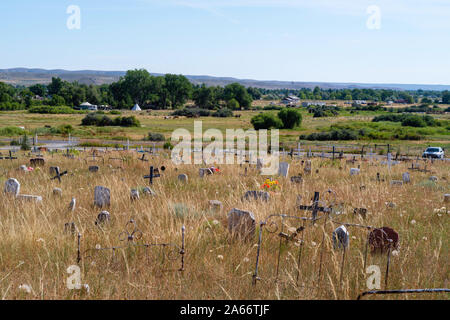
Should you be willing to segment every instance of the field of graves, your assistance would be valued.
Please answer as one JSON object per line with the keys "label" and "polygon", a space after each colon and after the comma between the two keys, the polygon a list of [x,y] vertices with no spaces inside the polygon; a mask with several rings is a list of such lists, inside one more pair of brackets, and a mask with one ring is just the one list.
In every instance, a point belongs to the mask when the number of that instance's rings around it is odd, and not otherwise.
{"label": "field of graves", "polygon": [[[174,165],[168,153],[140,155],[135,151],[88,152],[68,154],[43,152],[44,161],[29,161],[37,156],[18,151],[14,156],[18,159],[2,159],[0,168],[2,189],[0,207],[0,298],[5,299],[355,299],[361,292],[369,290],[367,282],[379,269],[378,289],[449,288],[449,213],[450,169],[448,162],[423,160],[398,162],[369,159],[360,160],[295,157],[282,157],[283,173],[269,177],[260,175],[256,164],[216,165],[215,169],[201,170],[205,165]],[[363,299],[448,299],[448,293],[370,295]],[[393,229],[388,238],[382,236],[381,250],[368,234],[382,227]],[[349,235],[333,239],[333,230],[344,225]],[[75,281],[77,266],[81,283],[69,288]]]}

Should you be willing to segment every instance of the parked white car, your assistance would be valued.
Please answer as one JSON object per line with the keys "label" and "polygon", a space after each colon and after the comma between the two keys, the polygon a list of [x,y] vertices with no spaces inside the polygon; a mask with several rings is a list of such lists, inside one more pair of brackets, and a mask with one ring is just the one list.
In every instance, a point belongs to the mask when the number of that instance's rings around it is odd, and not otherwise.
{"label": "parked white car", "polygon": [[428,147],[424,152],[422,156],[424,158],[435,158],[442,159],[445,157],[444,152],[444,150],[440,147]]}

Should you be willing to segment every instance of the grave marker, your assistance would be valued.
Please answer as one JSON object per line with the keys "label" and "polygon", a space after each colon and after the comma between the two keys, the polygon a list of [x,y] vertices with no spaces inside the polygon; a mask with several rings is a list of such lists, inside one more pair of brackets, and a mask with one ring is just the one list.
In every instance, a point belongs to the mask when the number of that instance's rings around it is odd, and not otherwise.
{"label": "grave marker", "polygon": [[110,189],[100,186],[96,186],[94,192],[94,205],[100,207],[110,206]]}
{"label": "grave marker", "polygon": [[278,175],[280,175],[284,177],[287,177],[289,172],[289,167],[290,167],[289,163],[285,162],[280,162],[279,165]]}
{"label": "grave marker", "polygon": [[249,211],[245,211],[234,208],[228,213],[228,229],[232,236],[236,236],[246,240],[250,240],[254,237],[255,229],[255,221],[254,214]]}
{"label": "grave marker", "polygon": [[4,191],[7,195],[8,194],[16,196],[19,195],[20,189],[20,184],[17,179],[11,178],[5,182]]}

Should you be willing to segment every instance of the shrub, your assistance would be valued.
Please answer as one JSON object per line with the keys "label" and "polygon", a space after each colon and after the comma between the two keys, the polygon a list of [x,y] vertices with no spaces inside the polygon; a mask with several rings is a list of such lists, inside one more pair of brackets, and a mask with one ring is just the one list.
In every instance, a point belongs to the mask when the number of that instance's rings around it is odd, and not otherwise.
{"label": "shrub", "polygon": [[278,116],[281,121],[282,121],[283,125],[283,129],[292,129],[295,127],[300,126],[300,125],[302,121],[302,116],[300,112],[298,110],[290,108],[285,108],[278,112]]}
{"label": "shrub", "polygon": [[16,136],[21,135],[25,133],[25,130],[22,129],[18,127],[6,127],[4,128],[0,128],[0,136]]}
{"label": "shrub", "polygon": [[148,136],[143,140],[154,141],[165,141],[165,136],[159,133],[155,133],[149,132]]}
{"label": "shrub", "polygon": [[109,114],[114,115],[121,115],[122,113],[120,111],[116,110],[111,110],[109,113]]}
{"label": "shrub", "polygon": [[232,117],[233,115],[233,111],[227,108],[223,108],[218,110],[211,115],[214,117]]}
{"label": "shrub", "polygon": [[255,130],[266,129],[278,128],[282,128],[283,127],[283,123],[276,115],[269,113],[262,113],[252,117],[251,122]]}
{"label": "shrub", "polygon": [[174,146],[169,142],[166,142],[163,146],[164,149],[172,150]]}
{"label": "shrub", "polygon": [[66,106],[32,106],[28,111],[29,113],[46,114],[74,114],[85,113],[82,111],[78,111]]}
{"label": "shrub", "polygon": [[401,122],[402,126],[421,127],[426,127],[427,125],[427,124],[424,120],[424,119],[418,116],[408,116],[410,117],[405,117]]}
{"label": "shrub", "polygon": [[138,119],[134,116],[124,117],[120,117],[113,119],[109,118],[108,116],[97,113],[90,113],[82,119],[82,126],[93,126],[91,125],[99,126],[110,126],[133,127],[139,127],[140,123]]}
{"label": "shrub", "polygon": [[21,150],[26,151],[31,150],[31,146],[29,145],[28,138],[27,134],[25,133],[22,137],[20,145]]}

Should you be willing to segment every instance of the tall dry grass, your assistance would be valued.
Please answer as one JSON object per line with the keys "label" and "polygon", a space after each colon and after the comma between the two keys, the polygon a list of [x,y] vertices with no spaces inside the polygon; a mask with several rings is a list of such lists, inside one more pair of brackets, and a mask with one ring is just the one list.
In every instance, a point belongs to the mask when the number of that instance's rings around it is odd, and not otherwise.
{"label": "tall dry grass", "polygon": [[[358,165],[313,159],[313,175],[305,176],[303,184],[293,184],[288,179],[278,177],[282,190],[272,194],[270,202],[242,201],[241,198],[247,190],[258,190],[265,179],[252,167],[244,177],[244,166],[220,165],[220,173],[200,179],[198,170],[201,166],[176,166],[166,156],[152,158],[148,164],[137,160],[137,154],[128,154],[135,158],[123,164],[117,161],[108,161],[108,157],[119,157],[118,152],[105,155],[105,165],[99,162],[100,172],[90,173],[87,167],[96,163],[82,160],[88,155],[83,154],[77,159],[68,159],[60,155],[46,155],[46,166],[27,173],[17,169],[28,161],[24,154],[18,160],[1,162],[1,187],[7,178],[17,178],[21,184],[21,194],[42,195],[42,204],[23,203],[2,194],[0,203],[0,297],[4,299],[354,299],[361,292],[367,290],[366,280],[368,276],[363,268],[366,230],[350,227],[350,248],[346,251],[343,279],[340,283],[342,250],[333,250],[331,234],[338,225],[330,221],[325,225],[320,221],[313,226],[308,222],[303,236],[302,254],[298,269],[299,242],[281,243],[279,274],[275,279],[280,242],[276,233],[263,232],[259,274],[261,279],[256,286],[251,286],[256,257],[258,227],[252,241],[246,242],[230,238],[226,223],[227,213],[232,207],[254,212],[257,224],[272,214],[310,216],[311,213],[295,209],[297,195],[303,195],[303,204],[311,204],[314,191],[319,191],[324,201],[332,201],[330,196],[325,196],[329,188],[335,191],[343,214],[335,219],[344,222],[393,227],[400,235],[399,255],[391,255],[388,289],[449,287],[448,205],[442,202],[444,193],[449,193],[449,164],[436,162],[427,166],[433,173],[411,172],[411,183],[403,186],[390,186],[390,179],[400,179],[410,164],[404,163],[391,168],[378,163],[360,162],[361,174],[349,176],[349,169]],[[132,217],[145,236],[137,243],[174,243],[181,246],[181,227],[186,226],[185,271],[179,272],[180,260],[178,254],[175,261],[168,258],[165,248],[130,247],[116,250],[103,250],[81,260],[82,282],[88,284],[91,292],[67,289],[66,282],[69,275],[65,269],[77,263],[77,237],[64,233],[64,224],[73,221],[81,234],[81,248],[83,252],[99,245],[102,248],[127,245],[117,238]],[[110,225],[99,227],[93,223],[101,210],[93,206],[93,187],[100,185],[111,189],[112,202],[108,209],[112,217]],[[161,178],[157,178],[152,187],[157,197],[141,195],[140,201],[130,201],[130,189],[149,185],[142,177],[148,173],[149,165],[167,167]],[[447,299],[445,294],[370,297],[369,299]],[[378,265],[382,273],[382,288],[384,288],[385,255],[369,255],[367,265]],[[49,166],[56,165],[70,174],[63,177],[61,182],[50,180]],[[208,200],[222,200],[224,209],[218,213],[209,208]],[[290,176],[304,171],[298,159],[291,163]],[[369,211],[366,219],[353,215],[353,208],[364,207]],[[286,219],[285,230],[299,227],[302,222]],[[185,185],[177,180],[177,174],[186,173],[190,177]],[[78,201],[74,212],[69,212],[68,205],[73,196]],[[53,187],[63,188],[62,198],[53,195]],[[31,294],[19,289],[21,283],[32,287]],[[431,174],[439,178],[437,184],[427,180]],[[379,183],[375,180],[378,171],[386,181]],[[320,255],[323,261],[320,280],[318,277]],[[433,210],[447,205],[445,213]],[[395,202],[396,208],[389,208],[387,202]],[[322,243],[323,231],[325,231],[325,241]]]}

